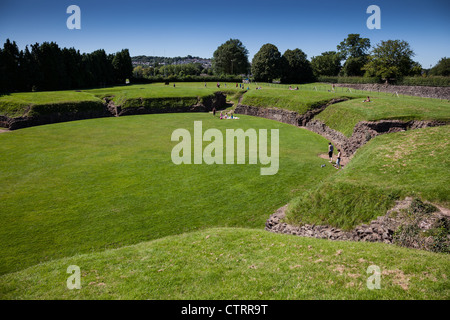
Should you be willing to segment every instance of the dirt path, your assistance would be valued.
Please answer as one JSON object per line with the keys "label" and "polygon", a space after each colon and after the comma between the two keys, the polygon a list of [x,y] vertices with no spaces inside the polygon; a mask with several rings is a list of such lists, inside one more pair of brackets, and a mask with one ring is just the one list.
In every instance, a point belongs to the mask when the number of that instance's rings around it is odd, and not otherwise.
{"label": "dirt path", "polygon": [[[343,167],[347,165],[349,163],[350,159],[347,157],[342,157],[341,160],[341,167]],[[318,157],[322,159],[327,160],[327,164],[329,164],[329,158],[327,153],[322,153],[324,154],[319,154]],[[336,164],[337,156],[338,155],[333,155],[333,167]]]}
{"label": "dirt path", "polygon": [[10,130],[4,129],[0,129],[0,134],[3,133],[10,132]]}

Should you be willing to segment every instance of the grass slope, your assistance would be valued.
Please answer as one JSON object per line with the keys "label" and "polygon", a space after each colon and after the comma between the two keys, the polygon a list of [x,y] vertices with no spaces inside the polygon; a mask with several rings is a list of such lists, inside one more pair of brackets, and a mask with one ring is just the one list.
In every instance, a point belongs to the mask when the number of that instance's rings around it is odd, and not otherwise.
{"label": "grass slope", "polygon": [[36,106],[55,106],[60,105],[93,102],[100,103],[101,100],[89,93],[72,91],[56,91],[52,92],[40,92],[36,93],[32,92],[22,93],[14,93],[0,96],[0,115],[3,115],[11,117],[17,117],[24,116]]}
{"label": "grass slope", "polygon": [[[329,242],[330,241],[273,234],[266,231],[234,228],[220,228],[169,237],[114,250],[75,256],[41,264],[19,272],[0,276],[0,299],[190,299],[256,300],[261,299],[436,299],[448,300],[450,296],[450,263],[447,255],[408,249],[377,243]],[[81,271],[81,290],[69,290],[66,286],[69,275],[66,271],[70,265],[79,266]],[[371,264],[380,267],[380,290],[367,289],[367,282],[373,273],[366,273]]]}
{"label": "grass slope", "polygon": [[352,135],[354,126],[359,122],[364,121],[390,120],[394,119],[407,121],[412,120],[435,120],[450,121],[450,103],[444,100],[403,96],[399,98],[385,95],[371,97],[372,102],[363,104],[362,99],[356,99],[337,104],[332,105],[313,119],[323,122],[331,128],[341,132],[349,137]]}
{"label": "grass slope", "polygon": [[336,175],[332,176],[320,185],[307,192],[292,202],[287,214],[287,221],[294,224],[305,223],[330,224],[341,228],[350,229],[361,223],[366,223],[385,213],[393,204],[395,199],[407,196],[414,196],[441,204],[448,207],[450,203],[449,191],[450,179],[449,173],[450,161],[448,156],[450,152],[450,144],[448,138],[450,134],[450,126],[444,126],[383,135],[375,138],[358,150],[352,161]]}
{"label": "grass slope", "polygon": [[[326,149],[327,143],[325,139],[308,131],[269,120],[244,116],[239,120],[220,120],[209,114],[163,114],[96,119],[29,128],[0,135],[0,179],[2,183],[0,190],[0,257],[0,274],[14,271],[45,261],[72,255],[128,245],[172,235],[216,226],[262,228],[269,215],[292,199],[336,172],[331,168],[320,168],[322,161],[316,155]],[[171,141],[172,132],[180,127],[192,131],[195,120],[203,121],[203,129],[216,128],[223,132],[227,129],[280,129],[280,170],[275,176],[260,176],[260,165],[174,165],[171,160],[171,150],[177,143]]]}

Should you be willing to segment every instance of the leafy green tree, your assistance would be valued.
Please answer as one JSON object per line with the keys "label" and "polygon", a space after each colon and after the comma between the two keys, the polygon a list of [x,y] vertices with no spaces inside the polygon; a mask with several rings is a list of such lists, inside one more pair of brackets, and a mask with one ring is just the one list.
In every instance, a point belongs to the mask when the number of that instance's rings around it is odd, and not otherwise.
{"label": "leafy green tree", "polygon": [[256,81],[264,81],[271,82],[275,79],[281,77],[281,69],[283,65],[281,54],[276,46],[272,44],[264,44],[260,49],[255,55],[252,61],[252,70],[253,76]]}
{"label": "leafy green tree", "polygon": [[349,34],[347,38],[342,41],[337,47],[338,52],[341,53],[344,59],[348,59],[349,57],[356,58],[367,56],[369,50],[371,45],[370,43],[370,39],[366,38],[361,38],[359,34]]}
{"label": "leafy green tree", "polygon": [[240,74],[248,74],[249,69],[248,51],[241,41],[237,39],[230,39],[220,46],[217,49],[213,54],[212,65],[214,73],[218,75],[223,74],[231,74],[235,75]]}
{"label": "leafy green tree", "polygon": [[366,76],[374,76],[379,77],[387,82],[391,79],[398,79],[411,74],[414,63],[412,59],[414,53],[408,42],[400,40],[389,40],[387,41],[381,41],[372,51],[369,57],[369,61],[363,68],[366,72]]}
{"label": "leafy green tree", "polygon": [[360,76],[364,75],[364,70],[361,70],[368,61],[368,51],[371,45],[370,43],[370,39],[366,38],[361,38],[359,34],[349,34],[347,38],[342,41],[337,47],[338,52],[341,54],[342,58],[346,60],[342,69],[341,74],[345,76]]}
{"label": "leafy green tree", "polygon": [[362,68],[367,64],[368,60],[368,56],[362,56],[360,57],[350,57],[345,61],[344,65],[341,70],[340,74],[344,76],[350,77],[353,76],[363,76],[365,72]]}
{"label": "leafy green tree", "polygon": [[327,51],[318,56],[312,58],[311,63],[313,71],[316,76],[337,76],[341,69],[341,65],[342,55],[334,51]]}
{"label": "leafy green tree", "polygon": [[439,76],[450,76],[450,58],[444,57],[445,58],[440,59],[438,63],[430,70],[430,74],[432,75]]}
{"label": "leafy green tree", "polygon": [[311,64],[307,58],[307,56],[303,51],[299,49],[293,50],[288,50],[283,54],[284,64],[281,80],[284,83],[303,83],[307,82],[312,81],[314,77],[312,69]]}
{"label": "leafy green tree", "polygon": [[409,75],[412,76],[418,76],[422,75],[423,69],[419,62],[413,62],[411,68]]}

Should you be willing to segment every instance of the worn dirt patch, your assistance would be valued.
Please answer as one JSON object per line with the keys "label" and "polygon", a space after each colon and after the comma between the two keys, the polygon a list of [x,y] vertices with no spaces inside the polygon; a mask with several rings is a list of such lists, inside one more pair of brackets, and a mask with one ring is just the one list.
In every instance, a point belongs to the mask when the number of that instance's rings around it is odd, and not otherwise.
{"label": "worn dirt patch", "polygon": [[[341,167],[343,167],[348,164],[348,162],[351,160],[347,157],[341,157]],[[318,157],[322,159],[327,160],[327,164],[329,164],[329,158],[327,153],[322,153],[324,154],[319,154]],[[333,155],[333,160],[332,164],[333,166],[335,165],[337,160],[337,156],[335,155]]]}

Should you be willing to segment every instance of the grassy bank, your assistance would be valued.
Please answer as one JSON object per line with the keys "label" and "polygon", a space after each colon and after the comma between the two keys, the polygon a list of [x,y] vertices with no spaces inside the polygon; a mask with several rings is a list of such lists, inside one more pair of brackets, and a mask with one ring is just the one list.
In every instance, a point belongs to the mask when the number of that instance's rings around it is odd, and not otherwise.
{"label": "grassy bank", "polygon": [[[436,299],[448,300],[450,296],[450,265],[447,255],[401,248],[384,244],[344,242],[339,242],[279,235],[259,230],[232,228],[218,228],[169,237],[119,249],[74,256],[38,265],[16,273],[0,276],[0,299],[189,299],[221,299],[225,300],[246,299],[258,300],[285,299]],[[66,271],[70,265],[80,266],[81,275],[81,290],[69,290],[66,285],[69,275]],[[366,273],[371,264],[380,267],[380,290],[368,290],[367,283],[372,273]]]}
{"label": "grassy bank", "polygon": [[385,95],[371,96],[371,103],[363,103],[363,99],[355,99],[332,105],[313,119],[323,122],[331,128],[341,132],[349,137],[352,135],[354,126],[359,122],[364,121],[395,120],[402,120],[406,121],[413,120],[440,120],[450,122],[450,102],[444,100],[425,98],[409,97],[403,96],[399,98]]}
{"label": "grassy bank", "polygon": [[361,223],[366,223],[384,214],[393,205],[395,200],[408,196],[415,196],[427,201],[436,202],[448,207],[450,202],[449,193],[450,178],[448,174],[450,145],[448,139],[450,132],[450,126],[421,129],[379,136],[375,138],[358,150],[351,162],[342,170],[322,183],[291,202],[287,215],[288,222],[294,224],[309,223],[328,224],[343,228],[350,229]]}

